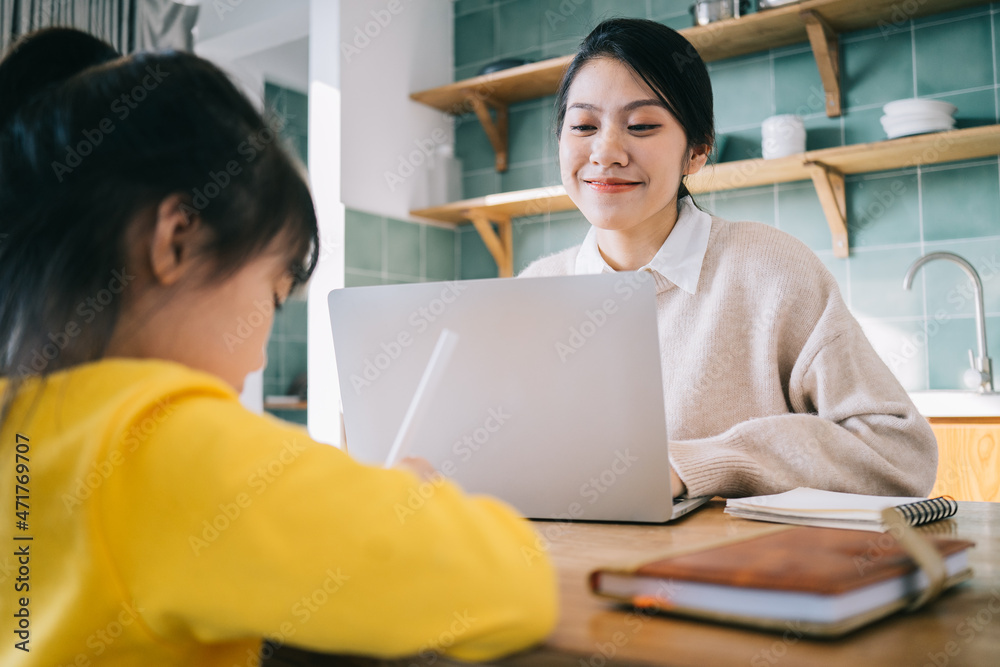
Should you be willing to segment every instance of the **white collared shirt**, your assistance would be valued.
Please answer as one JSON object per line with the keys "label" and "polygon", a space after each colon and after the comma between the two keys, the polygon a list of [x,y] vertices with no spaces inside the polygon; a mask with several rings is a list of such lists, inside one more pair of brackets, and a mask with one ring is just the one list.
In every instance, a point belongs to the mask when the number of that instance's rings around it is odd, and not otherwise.
{"label": "white collared shirt", "polygon": [[[650,272],[670,282],[690,294],[695,294],[710,235],[712,219],[710,215],[696,207],[691,197],[687,196],[682,199],[677,221],[661,247],[650,261],[638,270]],[[575,268],[575,274],[594,274],[614,272],[601,255],[597,244],[596,228],[591,227],[586,236],[578,253]],[[657,292],[662,291],[659,278]]]}

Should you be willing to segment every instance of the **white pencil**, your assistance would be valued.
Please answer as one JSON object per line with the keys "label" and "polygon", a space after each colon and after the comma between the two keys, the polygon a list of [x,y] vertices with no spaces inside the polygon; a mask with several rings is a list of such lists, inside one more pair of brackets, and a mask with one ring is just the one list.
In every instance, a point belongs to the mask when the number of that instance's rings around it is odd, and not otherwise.
{"label": "white pencil", "polygon": [[384,466],[388,468],[393,466],[408,455],[413,435],[443,375],[459,337],[457,334],[448,329],[443,329],[441,333],[402,422]]}

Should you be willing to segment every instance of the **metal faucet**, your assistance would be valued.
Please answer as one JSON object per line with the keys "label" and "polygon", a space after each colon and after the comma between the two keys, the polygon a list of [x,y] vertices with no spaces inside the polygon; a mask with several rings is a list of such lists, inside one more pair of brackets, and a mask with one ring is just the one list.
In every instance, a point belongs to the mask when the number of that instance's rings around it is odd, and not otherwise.
{"label": "metal faucet", "polygon": [[987,355],[987,346],[985,322],[983,289],[980,277],[974,267],[964,258],[954,253],[948,252],[933,252],[918,258],[908,269],[903,282],[904,289],[910,290],[915,273],[925,264],[931,261],[939,259],[951,261],[959,265],[972,281],[975,292],[975,316],[977,328],[977,335],[978,357],[973,357],[972,349],[968,350],[971,369],[966,372],[965,378],[970,388],[977,385],[980,393],[993,392],[992,364],[991,360]]}

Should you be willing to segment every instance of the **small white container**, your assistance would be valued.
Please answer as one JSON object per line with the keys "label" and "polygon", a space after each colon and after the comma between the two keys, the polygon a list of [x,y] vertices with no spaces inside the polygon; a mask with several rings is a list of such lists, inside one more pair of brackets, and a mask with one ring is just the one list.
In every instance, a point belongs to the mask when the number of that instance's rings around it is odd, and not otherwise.
{"label": "small white container", "polygon": [[433,157],[429,162],[428,185],[428,206],[437,206],[456,201],[462,199],[462,163],[454,154],[454,150],[452,144],[441,144],[436,147]]}
{"label": "small white container", "polygon": [[762,126],[762,154],[764,159],[778,158],[805,152],[806,146],[806,134],[802,118],[796,115],[784,114],[770,117],[764,120]]}

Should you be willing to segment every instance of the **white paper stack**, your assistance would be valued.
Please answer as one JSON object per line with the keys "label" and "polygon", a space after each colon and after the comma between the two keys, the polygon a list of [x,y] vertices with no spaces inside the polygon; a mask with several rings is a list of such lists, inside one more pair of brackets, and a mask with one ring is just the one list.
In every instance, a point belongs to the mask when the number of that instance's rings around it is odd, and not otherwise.
{"label": "white paper stack", "polygon": [[727,500],[725,512],[737,517],[765,521],[823,527],[879,531],[885,531],[880,516],[885,508],[922,502],[933,502],[920,497],[900,497],[874,496],[826,491],[802,487],[779,494],[732,499]]}

